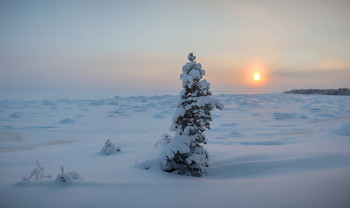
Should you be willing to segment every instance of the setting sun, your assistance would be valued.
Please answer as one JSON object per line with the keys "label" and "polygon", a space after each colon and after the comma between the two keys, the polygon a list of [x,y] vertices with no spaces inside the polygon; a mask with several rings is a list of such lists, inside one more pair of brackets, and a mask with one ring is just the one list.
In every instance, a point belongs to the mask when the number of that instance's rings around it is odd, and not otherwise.
{"label": "setting sun", "polygon": [[256,72],[255,74],[254,72],[253,79],[255,81],[260,81],[261,80],[261,76],[260,73]]}
{"label": "setting sun", "polygon": [[244,77],[244,81],[247,87],[252,87],[255,89],[262,89],[262,88],[267,86],[270,80],[271,82],[270,72],[269,74],[270,69],[268,65],[262,61],[258,60],[252,60],[251,62],[244,67],[241,68],[244,70],[244,74],[242,74]]}

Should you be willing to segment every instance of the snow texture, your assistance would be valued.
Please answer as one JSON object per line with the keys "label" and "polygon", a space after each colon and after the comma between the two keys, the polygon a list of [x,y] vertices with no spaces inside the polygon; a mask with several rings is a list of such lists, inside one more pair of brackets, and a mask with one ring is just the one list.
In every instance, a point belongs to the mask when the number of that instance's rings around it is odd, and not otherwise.
{"label": "snow texture", "polygon": [[60,124],[70,124],[75,123],[75,120],[74,119],[64,118],[66,119],[62,119],[60,122]]}
{"label": "snow texture", "polygon": [[[171,95],[116,97],[114,93],[102,98],[103,92],[83,97],[72,94],[54,96],[52,92],[35,97],[26,91],[23,98],[12,99],[0,97],[0,207],[27,208],[31,207],[70,208],[101,207],[126,207],[130,208],[149,207],[165,207],[169,208],[190,207],[210,208],[214,207],[229,208],[276,208],[287,207],[348,208],[350,203],[350,138],[349,134],[350,114],[350,96],[275,94],[219,94],[211,95],[225,104],[225,109],[215,112],[216,117],[211,123],[211,131],[205,131],[208,140],[205,148],[211,154],[205,177],[198,178],[178,176],[161,170],[162,164],[159,158],[160,149],[154,148],[154,144],[169,126],[172,116],[176,111],[178,96]],[[67,185],[57,182],[58,168],[63,163],[68,171],[75,170],[83,174],[85,180],[73,180],[73,185]],[[107,138],[118,138],[118,145],[124,149],[118,155],[108,157],[97,154]],[[37,159],[45,169],[44,176],[52,174],[53,179],[46,179],[22,181],[23,176],[29,177]],[[58,124],[62,118],[70,118],[77,121],[68,125]],[[276,112],[292,115],[282,119],[277,119],[272,115]],[[103,99],[105,105],[91,105],[91,101]],[[15,119],[9,116],[15,112],[22,112],[23,116]],[[43,100],[54,102],[55,106],[43,105]],[[161,113],[164,117],[154,117]],[[199,158],[190,158],[199,162]],[[142,112],[135,111],[142,108]]]}
{"label": "snow texture", "polygon": [[345,123],[347,124],[343,124],[336,132],[338,135],[349,136],[350,136],[350,123]]}
{"label": "snow texture", "polygon": [[22,112],[15,112],[11,114],[10,117],[11,118],[21,118],[23,114]]}

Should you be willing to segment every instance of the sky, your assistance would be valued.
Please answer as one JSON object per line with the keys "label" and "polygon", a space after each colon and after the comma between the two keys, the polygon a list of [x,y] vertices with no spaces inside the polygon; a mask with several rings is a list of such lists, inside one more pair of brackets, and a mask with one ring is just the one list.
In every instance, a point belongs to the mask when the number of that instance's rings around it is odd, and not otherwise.
{"label": "sky", "polygon": [[[123,90],[135,91],[156,90],[181,90],[181,83],[179,77],[183,66],[187,61],[187,53],[193,52],[206,71],[206,79],[211,83],[212,91],[243,92],[277,92],[297,88],[331,88],[350,87],[350,0],[251,0],[211,1],[207,0],[167,1],[142,0],[138,1],[72,0],[68,1],[0,0],[0,90],[6,91],[19,90]],[[255,83],[251,78],[256,71],[263,78]]]}

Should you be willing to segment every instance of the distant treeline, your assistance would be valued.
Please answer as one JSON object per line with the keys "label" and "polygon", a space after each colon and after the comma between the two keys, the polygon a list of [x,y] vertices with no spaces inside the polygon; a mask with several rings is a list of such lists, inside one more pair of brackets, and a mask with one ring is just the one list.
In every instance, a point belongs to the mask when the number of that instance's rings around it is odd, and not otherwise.
{"label": "distant treeline", "polygon": [[337,89],[294,89],[289,91],[285,91],[284,93],[301,94],[312,94],[329,95],[339,95],[350,96],[350,89],[348,88],[341,88]]}

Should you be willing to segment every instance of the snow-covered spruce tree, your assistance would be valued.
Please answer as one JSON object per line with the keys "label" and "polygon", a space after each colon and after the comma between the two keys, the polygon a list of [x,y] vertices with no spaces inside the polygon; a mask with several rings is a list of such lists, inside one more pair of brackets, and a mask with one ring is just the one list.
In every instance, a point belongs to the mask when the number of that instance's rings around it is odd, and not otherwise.
{"label": "snow-covered spruce tree", "polygon": [[204,168],[208,166],[208,152],[204,149],[202,144],[206,144],[206,138],[203,133],[206,129],[210,129],[211,111],[215,108],[222,109],[223,105],[216,99],[212,97],[211,98],[210,85],[205,79],[202,79],[206,72],[202,68],[201,64],[196,63],[194,53],[189,53],[188,58],[189,62],[182,67],[182,73],[180,77],[183,89],[180,93],[180,98],[176,112],[173,118],[173,123],[169,130],[175,132],[169,143],[163,147],[161,154],[161,159],[163,166],[163,170],[181,175],[195,176],[199,177],[205,174]]}

